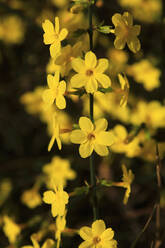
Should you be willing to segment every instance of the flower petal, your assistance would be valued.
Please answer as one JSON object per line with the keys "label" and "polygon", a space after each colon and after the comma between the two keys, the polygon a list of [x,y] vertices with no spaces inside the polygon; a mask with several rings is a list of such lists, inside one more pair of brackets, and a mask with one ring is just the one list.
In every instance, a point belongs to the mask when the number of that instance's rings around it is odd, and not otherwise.
{"label": "flower petal", "polygon": [[66,101],[63,95],[61,95],[57,97],[56,100],[56,106],[60,109],[65,109],[66,107]]}
{"label": "flower petal", "polygon": [[108,148],[104,145],[102,145],[95,143],[94,145],[94,149],[97,154],[101,156],[106,156],[110,153],[109,152]]}
{"label": "flower petal", "polygon": [[55,97],[52,90],[50,89],[48,89],[44,91],[42,97],[44,102],[49,105],[52,105],[54,101]]}
{"label": "flower petal", "polygon": [[89,68],[95,68],[97,63],[97,59],[95,54],[91,51],[90,51],[86,53],[85,58],[85,65]]}
{"label": "flower petal", "polygon": [[114,230],[113,232],[112,228],[108,228],[102,233],[101,238],[105,241],[111,240],[114,236]]}
{"label": "flower petal", "polygon": [[58,85],[60,77],[60,71],[56,71],[54,77],[54,82],[57,82],[56,86],[57,85]]}
{"label": "flower petal", "polygon": [[133,37],[133,38],[127,41],[128,46],[131,51],[135,53],[139,51],[141,47],[141,45],[139,39],[137,37]]}
{"label": "flower petal", "polygon": [[92,78],[89,78],[86,84],[85,88],[87,93],[91,93],[92,94],[97,91],[98,87],[98,85],[97,81],[94,77],[90,77]]}
{"label": "flower petal", "polygon": [[71,82],[70,80],[71,84],[71,86],[74,88],[80,88],[84,86],[85,86],[85,85],[87,81],[87,80],[84,74],[76,74],[71,78]]}
{"label": "flower petal", "polygon": [[55,59],[56,58],[58,58],[56,57],[60,55],[61,47],[61,42],[59,41],[57,41],[51,45],[50,48],[49,47],[51,57]]}
{"label": "flower petal", "polygon": [[107,70],[109,63],[107,59],[99,59],[98,62],[97,66],[95,70],[95,72],[99,73],[103,73],[106,69]]}
{"label": "flower petal", "polygon": [[85,133],[81,130],[73,130],[71,133],[70,138],[71,142],[75,144],[79,144],[83,143],[86,139],[86,137]]}
{"label": "flower petal", "polygon": [[91,142],[85,142],[87,143],[80,144],[79,151],[80,155],[82,158],[86,158],[90,156],[92,154],[93,150],[93,144],[89,143]]}
{"label": "flower petal", "polygon": [[108,125],[108,123],[106,119],[104,118],[102,118],[96,121],[95,122],[95,128],[96,126],[95,130],[98,132],[99,131],[105,131],[107,129]]}
{"label": "flower petal", "polygon": [[79,232],[79,236],[80,235],[82,239],[86,240],[90,240],[92,237],[92,229],[89,227],[85,226],[81,228]]}
{"label": "flower petal", "polygon": [[55,17],[55,33],[58,34],[59,34],[59,17]]}
{"label": "flower petal", "polygon": [[36,248],[40,248],[40,246],[37,240],[36,234],[32,234],[34,235],[31,235],[31,241],[32,239],[33,246],[24,246],[28,248],[28,247],[31,248],[29,247]]}
{"label": "flower petal", "polygon": [[72,60],[72,66],[75,71],[79,73],[84,73],[85,69],[85,65],[84,60],[83,60],[80,58],[76,58]]}
{"label": "flower petal", "polygon": [[65,93],[66,89],[66,82],[64,80],[59,83],[58,90],[59,94],[63,95]]}
{"label": "flower petal", "polygon": [[51,22],[47,19],[42,23],[42,27],[45,33],[50,34],[48,35],[54,34],[54,27],[52,23],[53,22]]}
{"label": "flower petal", "polygon": [[102,248],[117,248],[117,241],[116,240],[112,240],[110,241],[106,241],[104,242],[103,240],[102,244]]}
{"label": "flower petal", "polygon": [[105,224],[103,220],[95,220],[97,221],[93,222],[92,226],[92,230],[93,236],[99,236],[104,232],[106,228]]}
{"label": "flower petal", "polygon": [[101,73],[96,73],[95,78],[96,76],[96,78],[99,82],[104,88],[107,88],[111,86],[111,82],[110,78],[106,75]]}
{"label": "flower petal", "polygon": [[92,122],[89,118],[85,117],[80,117],[79,121],[79,125],[82,131],[89,133],[93,131],[94,130],[94,126]]}
{"label": "flower petal", "polygon": [[61,141],[59,137],[56,138],[57,145],[59,150],[61,150],[62,146],[62,145]]}
{"label": "flower petal", "polygon": [[50,190],[51,191],[48,191],[44,192],[43,197],[43,201],[48,204],[52,204],[55,198],[55,193],[54,192]]}
{"label": "flower petal", "polygon": [[101,131],[97,134],[96,139],[97,143],[101,145],[110,146],[114,143],[114,136],[111,132],[105,131]]}
{"label": "flower petal", "polygon": [[54,134],[51,139],[48,146],[48,151],[50,151],[51,150],[56,138],[56,135]]}
{"label": "flower petal", "polygon": [[113,15],[112,18],[112,23],[116,26],[121,23],[122,19],[121,14],[117,13]]}
{"label": "flower petal", "polygon": [[59,37],[60,41],[64,40],[67,36],[68,34],[68,30],[65,28],[63,28],[60,32]]}
{"label": "flower petal", "polygon": [[53,43],[55,39],[54,38],[54,34],[47,34],[46,32],[43,36],[43,38],[44,44],[49,45],[47,44],[52,44]]}
{"label": "flower petal", "polygon": [[55,243],[52,239],[47,239],[42,246],[42,248],[52,248]]}
{"label": "flower petal", "polygon": [[125,39],[116,37],[115,42],[114,40],[114,45],[116,49],[123,49],[125,47],[125,43],[126,43]]}
{"label": "flower petal", "polygon": [[81,243],[78,247],[79,248],[92,248],[92,242],[93,244],[92,240],[88,241],[85,241]]}
{"label": "flower petal", "polygon": [[132,26],[133,24],[133,16],[128,12],[124,12],[123,16],[122,17],[122,18],[127,25]]}
{"label": "flower petal", "polygon": [[53,217],[56,217],[58,214],[58,204],[54,203],[52,203],[51,208],[51,212]]}
{"label": "flower petal", "polygon": [[50,74],[48,74],[47,78],[47,82],[50,89],[54,87],[54,77]]}

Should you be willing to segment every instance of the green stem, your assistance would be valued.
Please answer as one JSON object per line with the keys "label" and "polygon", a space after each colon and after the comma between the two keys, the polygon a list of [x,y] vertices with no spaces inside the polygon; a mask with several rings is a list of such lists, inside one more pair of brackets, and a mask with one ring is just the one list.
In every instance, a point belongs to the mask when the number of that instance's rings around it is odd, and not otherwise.
{"label": "green stem", "polygon": [[[89,159],[90,159],[90,179],[91,187],[93,188],[92,195],[92,202],[93,212],[93,216],[94,222],[97,218],[98,220],[98,203],[97,199],[96,184],[95,168],[94,165],[94,158],[93,154],[92,154]],[[93,32],[92,19],[93,9],[93,5],[94,4],[90,3],[89,8],[89,36],[90,50],[93,51]],[[90,118],[92,122],[94,121],[93,108],[94,103],[94,99],[93,94],[89,94],[90,114]]]}

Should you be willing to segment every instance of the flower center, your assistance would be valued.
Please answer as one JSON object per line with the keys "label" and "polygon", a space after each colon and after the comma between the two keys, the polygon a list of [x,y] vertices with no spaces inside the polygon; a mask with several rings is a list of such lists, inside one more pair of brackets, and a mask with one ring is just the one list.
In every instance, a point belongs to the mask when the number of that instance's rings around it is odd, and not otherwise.
{"label": "flower center", "polygon": [[58,39],[59,37],[59,35],[55,33],[54,36],[55,39]]}
{"label": "flower center", "polygon": [[92,76],[93,75],[93,71],[90,69],[86,71],[86,75],[88,76]]}
{"label": "flower center", "polygon": [[93,244],[96,245],[101,241],[101,238],[97,236],[93,238]]}
{"label": "flower center", "polygon": [[87,137],[89,139],[87,140],[91,140],[95,139],[95,135],[93,133],[89,133]]}

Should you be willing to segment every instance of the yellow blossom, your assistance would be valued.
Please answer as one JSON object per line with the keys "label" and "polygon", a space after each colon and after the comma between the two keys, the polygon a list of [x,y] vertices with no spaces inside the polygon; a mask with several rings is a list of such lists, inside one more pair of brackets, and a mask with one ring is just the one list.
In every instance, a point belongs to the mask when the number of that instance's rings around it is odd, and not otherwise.
{"label": "yellow blossom", "polygon": [[148,23],[158,21],[161,15],[163,1],[161,0],[123,0],[118,0],[120,4],[123,8],[127,9],[129,8],[133,14],[134,17],[139,20],[143,22],[147,22]]}
{"label": "yellow blossom", "polygon": [[22,19],[17,16],[13,15],[10,15],[4,18],[1,17],[0,20],[0,40],[2,40],[7,43],[12,43],[16,44],[18,43],[22,43],[22,42],[24,38],[25,30],[25,26],[23,22],[22,23]]}
{"label": "yellow blossom", "polygon": [[60,158],[61,157],[56,156],[54,157],[53,157],[51,162],[45,165],[44,164],[43,171],[48,177],[48,180],[45,181],[47,182],[49,187],[52,187],[52,182],[56,185],[57,185],[62,182],[62,185],[65,186],[66,186],[67,179],[68,180],[73,180],[76,176],[76,175],[75,171],[70,168],[70,164],[69,160]]}
{"label": "yellow blossom", "polygon": [[132,182],[134,179],[134,175],[131,170],[126,171],[128,170],[127,169],[125,165],[122,165],[123,175],[122,179],[123,183],[123,187],[127,189],[126,190],[123,202],[125,203],[123,204],[126,204],[128,200],[131,190],[131,187],[130,186]]}
{"label": "yellow blossom", "polygon": [[9,240],[10,243],[14,243],[16,240],[18,235],[20,234],[21,230],[19,226],[19,225],[16,224],[12,219],[7,216],[4,216],[4,223],[3,230],[5,234]]}
{"label": "yellow blossom", "polygon": [[56,230],[55,237],[57,240],[57,248],[61,247],[60,246],[61,236],[62,231],[65,229],[66,223],[66,216],[65,218],[66,212],[65,215],[61,217],[62,216],[57,216],[56,221]]}
{"label": "yellow blossom", "polygon": [[[34,234],[32,236],[31,234],[31,239],[33,246],[29,245],[25,246],[20,247],[22,248],[40,248],[40,246],[37,240],[37,236],[38,235]],[[54,244],[55,244],[54,240],[50,239],[47,239],[41,247],[42,248],[53,248]]]}
{"label": "yellow blossom", "polygon": [[55,141],[56,140],[58,147],[59,150],[61,150],[62,146],[60,136],[60,127],[58,119],[57,114],[54,114],[53,119],[53,134],[48,146],[48,151],[49,151],[51,150],[53,145]]}
{"label": "yellow blossom", "polygon": [[106,228],[105,224],[103,220],[95,220],[97,221],[93,222],[92,227],[85,226],[80,229],[79,233],[81,237],[84,241],[79,245],[79,248],[117,248],[117,241],[113,239],[114,235],[114,230],[113,232],[112,228]]}
{"label": "yellow blossom", "polygon": [[43,199],[44,202],[48,204],[51,204],[51,212],[53,217],[59,216],[63,216],[65,213],[65,206],[68,202],[69,197],[66,191],[63,190],[63,188],[62,183],[61,185],[55,186],[54,185],[55,193],[52,191],[51,190],[49,191],[44,192]]}
{"label": "yellow blossom", "polygon": [[72,143],[79,144],[80,144],[79,151],[81,157],[84,158],[89,157],[92,153],[94,149],[96,151],[95,152],[101,156],[107,156],[109,153],[107,146],[111,146],[113,143],[113,135],[109,132],[105,131],[107,128],[108,124],[107,120],[103,118],[98,120],[97,120],[94,125],[91,120],[86,117],[82,117],[79,119],[79,123],[80,129],[76,130],[73,130],[70,137]]}
{"label": "yellow blossom", "polygon": [[111,77],[116,77],[117,74],[123,71],[125,71],[125,69],[128,59],[128,54],[123,50],[119,50],[115,48],[110,48],[109,50],[108,48],[107,55],[108,56],[110,63],[109,68],[109,72]]}
{"label": "yellow blossom", "polygon": [[164,127],[165,125],[165,106],[163,105],[158,101],[153,101],[146,103],[148,102],[143,101],[139,101],[131,116],[131,122],[135,125],[140,125],[143,123],[144,123],[150,128],[155,128]]}
{"label": "yellow blossom", "polygon": [[117,13],[112,17],[112,21],[115,27],[114,33],[116,37],[114,44],[115,48],[119,49],[123,49],[124,48],[126,43],[131,51],[135,53],[139,51],[141,46],[140,47],[140,42],[138,38],[137,37],[140,33],[140,25],[134,25],[133,27],[133,18],[131,14],[127,12],[123,12],[125,13],[122,15],[118,13]]}
{"label": "yellow blossom", "polygon": [[32,209],[40,205],[41,205],[42,201],[41,197],[37,189],[33,188],[30,189],[26,190],[25,190],[22,195],[21,197],[21,201],[27,206],[30,208],[32,208]]}
{"label": "yellow blossom", "polygon": [[92,52],[90,51],[86,53],[85,58],[85,62],[82,58],[77,58],[72,61],[72,65],[73,69],[77,72],[71,79],[71,84],[73,88],[78,88],[85,87],[86,91],[89,93],[93,93],[97,91],[98,87],[98,82],[103,88],[107,88],[111,85],[111,81],[108,76],[104,74],[104,72],[108,67],[108,60],[106,59],[100,59],[97,61],[96,55]]}
{"label": "yellow blossom", "polygon": [[54,102],[55,100],[56,106],[60,109],[64,109],[66,106],[66,102],[64,96],[63,96],[66,90],[66,82],[63,80],[59,82],[60,76],[60,74],[58,70],[53,77],[50,73],[47,77],[47,80],[49,89],[46,89],[43,93],[43,99],[45,103],[47,106],[51,106]]}
{"label": "yellow blossom", "polygon": [[131,157],[138,156],[140,153],[141,149],[139,144],[140,142],[139,136],[136,137],[129,143],[126,142],[128,135],[128,133],[125,127],[121,125],[117,125],[112,129],[112,133],[114,136],[114,143],[111,147],[112,151],[116,152],[117,153],[125,153],[127,157]]}
{"label": "yellow blossom", "polygon": [[124,75],[123,77],[121,73],[118,74],[118,79],[120,83],[122,92],[121,91],[122,97],[120,101],[120,106],[121,106],[125,107],[127,103],[128,99],[129,91],[129,83],[127,78],[125,74]]}
{"label": "yellow blossom", "polygon": [[151,91],[154,89],[159,87],[160,85],[160,78],[161,72],[158,68],[154,67],[150,61],[146,59],[144,59],[139,62],[135,63],[132,65],[127,67],[127,71],[128,75],[133,76],[133,77],[137,83],[139,83],[143,84],[144,88],[149,91]]}
{"label": "yellow blossom", "polygon": [[126,188],[126,189],[123,201],[124,205],[125,203],[126,205],[131,192],[131,184],[134,179],[134,175],[131,170],[126,171],[128,170],[127,169],[125,165],[123,163],[122,168],[123,173],[122,182],[117,183],[113,183],[113,185],[120,187],[122,187]]}
{"label": "yellow blossom", "polygon": [[63,28],[60,32],[59,23],[59,18],[57,17],[55,17],[55,29],[52,23],[48,20],[47,21],[46,19],[42,25],[43,28],[45,33],[44,34],[44,42],[47,46],[47,44],[51,44],[50,49],[50,53],[52,57],[56,57],[60,52],[61,48],[61,41],[65,39],[68,33],[68,30],[65,28]]}
{"label": "yellow blossom", "polygon": [[73,47],[70,45],[68,45],[62,48],[61,51],[60,55],[56,58],[54,62],[57,69],[58,67],[60,68],[60,72],[62,76],[63,77],[68,75],[70,70],[72,69],[72,60],[77,57],[82,55],[82,44],[81,42],[77,42]]}

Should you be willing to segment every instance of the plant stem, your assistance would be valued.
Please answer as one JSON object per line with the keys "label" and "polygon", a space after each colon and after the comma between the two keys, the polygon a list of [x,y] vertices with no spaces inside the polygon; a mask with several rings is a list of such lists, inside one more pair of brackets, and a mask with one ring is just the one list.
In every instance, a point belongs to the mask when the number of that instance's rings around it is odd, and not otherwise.
{"label": "plant stem", "polygon": [[132,244],[130,248],[135,248],[135,247],[137,243],[141,237],[142,235],[145,231],[149,225],[151,221],[152,218],[157,206],[157,204],[155,204],[149,217],[146,223],[143,228],[138,235]]}
{"label": "plant stem", "polygon": [[[93,188],[92,195],[92,200],[93,216],[94,222],[97,218],[98,220],[98,205],[96,187],[96,179],[95,172],[94,161],[94,157],[92,153],[89,159],[90,159],[90,179],[91,187]],[[89,12],[89,36],[90,50],[93,51],[93,32],[92,19],[93,9],[93,5],[90,0],[88,14]],[[89,101],[90,107],[89,105],[90,111],[90,118],[93,123],[94,119],[93,112],[94,99],[93,94],[89,94]]]}
{"label": "plant stem", "polygon": [[157,201],[156,216],[156,233],[155,248],[159,248],[161,244],[160,233],[160,200],[161,184],[161,174],[160,176],[161,164],[159,154],[158,144],[156,144],[156,169],[157,181],[158,197]]}

